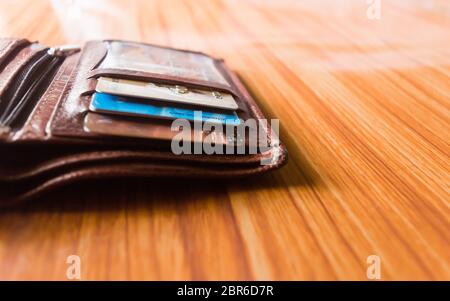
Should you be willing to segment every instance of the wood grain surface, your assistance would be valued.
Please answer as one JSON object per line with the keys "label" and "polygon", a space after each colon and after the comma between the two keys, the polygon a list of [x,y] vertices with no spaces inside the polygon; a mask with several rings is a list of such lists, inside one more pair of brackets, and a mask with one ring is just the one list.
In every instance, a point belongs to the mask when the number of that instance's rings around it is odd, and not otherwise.
{"label": "wood grain surface", "polygon": [[212,280],[254,279],[267,280],[367,279],[367,256],[378,255],[381,261],[381,279],[450,280],[449,143],[450,139],[450,3],[446,0],[420,1],[381,1],[381,17],[373,19],[373,12],[365,0],[343,1],[326,0],[294,1],[35,1],[0,1],[0,36],[26,37],[49,45],[81,43],[89,39],[116,38],[141,41],[203,51],[222,58],[239,74],[268,117],[280,119],[282,140],[289,150],[290,161],[283,169],[257,178],[229,181],[138,180],[86,182],[59,189],[26,206],[0,212],[0,279],[66,279],[67,255],[77,255],[81,258],[81,279]]}

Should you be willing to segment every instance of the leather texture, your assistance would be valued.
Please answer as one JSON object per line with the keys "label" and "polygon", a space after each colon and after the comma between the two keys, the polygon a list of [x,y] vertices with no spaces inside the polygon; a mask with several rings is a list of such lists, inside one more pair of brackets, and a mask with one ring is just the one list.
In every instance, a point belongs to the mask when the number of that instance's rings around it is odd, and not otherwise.
{"label": "leather texture", "polygon": [[[282,142],[271,146],[270,135],[266,136],[271,147],[267,152],[253,154],[231,155],[174,155],[168,147],[139,139],[112,139],[86,132],[83,128],[83,118],[87,112],[98,76],[106,76],[166,82],[198,87],[206,87],[223,90],[234,94],[239,106],[239,117],[245,120],[249,118],[265,119],[264,115],[237,76],[227,68],[223,60],[214,58],[215,65],[228,84],[220,86],[199,81],[182,79],[165,75],[161,76],[149,73],[124,71],[98,68],[100,64],[107,54],[106,41],[92,41],[87,43],[80,52],[67,56],[41,95],[34,100],[32,110],[25,116],[21,116],[25,121],[16,128],[0,127],[0,206],[9,206],[28,200],[56,187],[76,181],[109,177],[216,177],[225,178],[254,175],[269,171],[281,167],[287,161],[287,151]],[[0,39],[0,109],[10,100],[5,98],[6,92],[12,88],[35,55],[47,47],[22,39]],[[275,135],[268,124],[266,131]],[[263,159],[269,160],[269,164],[261,165]]]}

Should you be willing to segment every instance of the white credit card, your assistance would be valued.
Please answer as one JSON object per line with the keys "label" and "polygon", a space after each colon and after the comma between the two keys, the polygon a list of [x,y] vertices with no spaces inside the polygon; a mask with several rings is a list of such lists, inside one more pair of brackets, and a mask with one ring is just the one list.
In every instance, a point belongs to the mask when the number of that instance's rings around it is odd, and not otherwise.
{"label": "white credit card", "polygon": [[101,93],[105,93],[123,96],[127,96],[158,100],[163,101],[209,107],[228,110],[237,110],[238,106],[232,95],[224,92],[214,91],[210,91],[188,88],[183,86],[160,84],[138,81],[103,77],[99,77],[97,82],[96,91]]}

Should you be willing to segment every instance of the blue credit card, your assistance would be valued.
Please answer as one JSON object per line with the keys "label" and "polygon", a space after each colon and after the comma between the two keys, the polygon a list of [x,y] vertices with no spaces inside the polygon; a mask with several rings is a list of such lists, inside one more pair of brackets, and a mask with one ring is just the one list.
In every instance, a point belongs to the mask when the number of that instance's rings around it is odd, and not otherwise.
{"label": "blue credit card", "polygon": [[[229,114],[210,112],[192,109],[180,108],[163,105],[154,105],[147,103],[143,103],[136,99],[131,97],[126,97],[103,93],[94,93],[90,107],[90,111],[121,114],[135,116],[160,118],[169,119],[186,119],[192,121],[197,121],[235,125],[240,125],[240,120],[236,113]],[[202,112],[199,119],[199,113],[194,113],[199,111]]]}

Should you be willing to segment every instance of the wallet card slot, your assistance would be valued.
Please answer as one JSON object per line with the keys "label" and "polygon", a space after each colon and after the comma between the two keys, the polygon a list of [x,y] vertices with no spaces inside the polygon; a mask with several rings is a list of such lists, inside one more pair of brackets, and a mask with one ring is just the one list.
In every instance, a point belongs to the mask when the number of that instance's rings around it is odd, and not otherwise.
{"label": "wallet card slot", "polygon": [[40,98],[47,88],[53,79],[54,76],[63,59],[61,58],[52,58],[48,63],[48,65],[42,72],[39,78],[33,83],[32,87],[20,101],[12,111],[8,117],[5,121],[5,125],[9,126],[15,129],[22,126],[25,122],[29,115],[36,105]]}
{"label": "wallet card slot", "polygon": [[44,49],[34,54],[32,58],[25,64],[24,64],[20,70],[15,76],[12,81],[12,83],[1,96],[0,101],[0,124],[4,125],[3,121],[7,116],[10,111],[14,108],[15,102],[19,100],[26,92],[29,88],[32,81],[32,77],[36,75],[37,68],[33,68],[33,67],[42,65],[42,59],[45,55],[47,49]]}
{"label": "wallet card slot", "polygon": [[18,126],[17,122],[20,122],[23,116],[27,114],[34,105],[45,90],[50,82],[55,71],[64,58],[52,56],[47,53],[47,49],[43,49],[36,54],[22,69],[16,76],[13,83],[5,92],[2,96],[2,101],[0,109],[0,123],[4,126]]}
{"label": "wallet card slot", "polygon": [[105,40],[100,42],[105,50],[104,54],[101,58],[89,72],[88,78],[108,77],[150,82],[164,84],[180,85],[207,90],[227,92],[236,96],[237,93],[226,79],[218,67],[222,60],[213,58],[203,53],[195,51],[173,48],[150,44],[125,41],[109,40]]}
{"label": "wallet card slot", "polygon": [[89,72],[88,79],[96,79],[100,77],[105,77],[139,81],[150,82],[158,84],[179,85],[185,86],[191,88],[195,88],[204,90],[209,91],[217,91],[226,92],[235,96],[237,96],[237,92],[229,86],[225,85],[217,84],[199,80],[195,80],[172,76],[168,76],[160,74],[147,72],[138,72],[122,69],[96,69]]}
{"label": "wallet card slot", "polygon": [[28,45],[22,49],[6,64],[4,69],[0,73],[0,104],[2,101],[3,96],[8,88],[15,83],[15,80],[22,71],[29,63],[33,61],[38,53],[44,49],[44,47],[38,44],[34,43],[29,45]]}
{"label": "wallet card slot", "polygon": [[8,127],[13,130],[20,128],[24,124],[42,96],[51,83],[59,68],[64,61],[66,57],[79,51],[79,47],[75,46],[67,45],[53,48],[45,48],[35,54],[31,60],[26,64],[22,68],[17,74],[11,84],[2,96],[2,107],[0,107],[0,124],[4,127]]}
{"label": "wallet card slot", "polygon": [[16,57],[18,53],[26,47],[31,44],[31,42],[25,39],[5,39],[1,40],[0,38],[0,72]]}
{"label": "wallet card slot", "polygon": [[10,138],[11,141],[33,141],[45,139],[47,138],[46,128],[51,116],[55,109],[66,85],[74,68],[79,56],[78,53],[65,58],[64,62],[58,68],[56,74],[52,77],[51,82],[48,87],[39,99],[30,114],[26,114],[27,117],[25,122],[21,128],[14,133]]}
{"label": "wallet card slot", "polygon": [[97,81],[94,79],[87,79],[89,71],[99,64],[105,56],[106,48],[102,41],[93,41],[86,43],[78,59],[74,64],[75,66],[61,94],[61,96],[49,121],[46,129],[47,135],[51,136],[77,138],[84,137],[89,137],[93,135],[83,130],[83,123],[84,115],[87,113],[91,97],[89,92],[93,93],[92,84]]}

